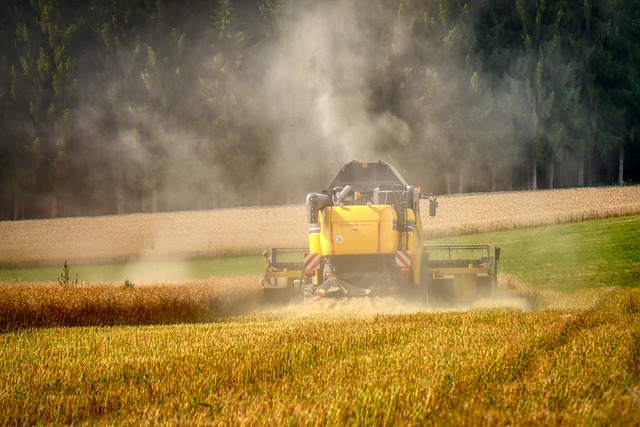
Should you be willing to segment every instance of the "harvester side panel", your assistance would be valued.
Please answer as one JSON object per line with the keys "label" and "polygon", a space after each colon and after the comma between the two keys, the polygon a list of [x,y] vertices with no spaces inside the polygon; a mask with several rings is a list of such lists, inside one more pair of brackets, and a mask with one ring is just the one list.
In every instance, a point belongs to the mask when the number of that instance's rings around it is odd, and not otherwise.
{"label": "harvester side panel", "polygon": [[422,280],[421,277],[421,271],[423,248],[423,235],[422,226],[419,214],[417,216],[412,209],[409,208],[406,210],[407,214],[405,230],[406,242],[406,248],[401,245],[400,250],[405,249],[409,251],[411,255],[411,277],[414,285],[420,285]]}

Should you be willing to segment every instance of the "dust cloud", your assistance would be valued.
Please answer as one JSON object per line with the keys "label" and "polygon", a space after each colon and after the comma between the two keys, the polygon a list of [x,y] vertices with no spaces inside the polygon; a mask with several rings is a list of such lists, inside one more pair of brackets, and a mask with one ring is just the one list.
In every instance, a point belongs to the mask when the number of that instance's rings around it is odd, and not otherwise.
{"label": "dust cloud", "polygon": [[[168,49],[154,54],[177,66],[181,76],[199,76],[164,85],[160,78],[169,70],[153,70],[151,56],[139,77],[130,73],[143,58],[124,55],[108,70],[101,70],[100,76],[112,76],[102,82],[92,73],[78,79],[83,92],[76,117],[79,138],[97,141],[85,155],[89,165],[85,175],[89,183],[109,182],[114,194],[93,194],[94,202],[118,205],[117,213],[302,203],[307,192],[318,191],[328,184],[341,166],[351,160],[372,161],[383,160],[395,165],[410,181],[433,193],[443,190],[436,184],[465,162],[467,147],[461,144],[458,155],[451,149],[458,121],[469,120],[468,95],[471,74],[464,64],[445,60],[440,33],[415,33],[424,23],[418,18],[369,1],[334,0],[317,2],[286,2],[267,39],[254,40],[239,59],[221,42],[203,58],[179,57],[179,52]],[[187,34],[188,44],[210,43],[205,34]],[[187,92],[194,100],[188,105],[171,103],[174,96]],[[135,42],[123,40],[124,52],[135,51]],[[393,70],[395,60],[412,65],[402,70]],[[143,78],[145,90],[133,89],[131,83]],[[509,122],[507,114],[504,123],[491,122],[492,132]],[[453,44],[446,55],[455,57],[459,48]],[[438,164],[438,171],[425,167],[425,161]],[[517,102],[494,94],[503,104]],[[256,19],[240,15],[247,11],[239,9],[237,19]],[[378,46],[376,40],[384,40],[390,46]],[[482,130],[472,136],[481,140]],[[447,191],[454,190],[447,180]]]}
{"label": "dust cloud", "polygon": [[321,315],[339,316],[343,315],[352,316],[363,316],[393,314],[408,314],[426,312],[460,312],[472,310],[497,309],[511,309],[523,312],[531,312],[537,309],[536,303],[526,296],[507,289],[499,289],[493,296],[479,298],[472,301],[459,301],[454,303],[440,304],[430,304],[425,301],[412,300],[395,295],[364,297],[347,297],[329,298],[315,297],[303,300],[298,299],[285,306],[276,308],[272,307],[265,310],[283,313],[288,316],[299,317]]}
{"label": "dust cloud", "polygon": [[159,261],[151,259],[142,259],[133,263],[127,264],[123,272],[124,280],[129,280],[136,285],[143,284],[172,283],[183,283],[193,280],[192,274],[188,264],[178,261]]}
{"label": "dust cloud", "polygon": [[[384,156],[383,144],[407,145],[411,136],[408,124],[389,111],[375,112],[370,109],[371,85],[371,70],[375,65],[375,47],[358,23],[357,13],[375,14],[376,10],[358,10],[355,2],[347,1],[317,2],[312,8],[292,13],[291,20],[283,24],[282,38],[270,48],[272,60],[267,66],[263,100],[273,100],[264,104],[270,120],[275,126],[278,144],[270,162],[269,176],[281,186],[291,186],[291,179],[302,179],[304,187],[297,189],[299,201],[310,188],[316,191],[328,183],[341,165],[354,159],[371,160]],[[386,16],[377,19],[387,20]]]}
{"label": "dust cloud", "polygon": [[[342,165],[352,160],[369,161],[383,160],[395,165],[409,181],[432,193],[467,191],[491,181],[491,175],[510,168],[519,153],[499,149],[501,141],[496,141],[495,135],[501,135],[504,140],[512,138],[513,115],[526,109],[525,100],[509,91],[492,90],[464,59],[469,53],[464,40],[456,40],[445,46],[439,29],[428,32],[422,18],[371,2],[351,0],[331,0],[318,2],[288,2],[278,22],[278,35],[265,46],[260,54],[246,58],[245,68],[252,71],[228,79],[249,126],[262,131],[260,147],[255,144],[252,150],[260,153],[260,161],[251,173],[253,180],[246,192],[256,195],[253,201],[263,204],[301,204],[309,191],[319,191],[330,182]],[[492,112],[492,117],[480,116],[474,104]],[[228,182],[228,188],[239,188],[239,177]],[[394,70],[398,63],[409,64],[402,70]],[[215,137],[225,141],[229,137],[223,132]],[[379,46],[381,39],[390,45]]]}

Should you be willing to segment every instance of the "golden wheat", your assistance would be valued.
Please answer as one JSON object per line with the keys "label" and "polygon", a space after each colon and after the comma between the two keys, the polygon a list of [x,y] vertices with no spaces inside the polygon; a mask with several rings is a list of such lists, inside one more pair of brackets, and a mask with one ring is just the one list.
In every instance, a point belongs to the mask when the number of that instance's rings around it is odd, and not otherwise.
{"label": "golden wheat", "polygon": [[58,328],[9,332],[0,334],[0,425],[70,424],[117,425],[491,425],[637,425],[640,421],[640,323],[640,292],[636,290],[604,290],[593,307],[586,310],[550,310],[533,314],[510,309],[461,312],[355,316],[342,313],[322,313],[300,316],[287,310],[239,317],[224,322],[197,325],[103,328]]}
{"label": "golden wheat", "polygon": [[595,219],[635,215],[640,215],[640,187],[630,187],[588,188],[536,191],[537,192],[495,193],[476,195],[460,195],[444,197],[440,199],[437,217],[428,217],[426,209],[422,209],[422,217],[427,233],[434,236],[455,235],[549,225]]}
{"label": "golden wheat", "polygon": [[126,288],[121,285],[91,285],[63,287],[49,283],[16,284],[0,283],[0,332],[27,328],[69,326],[99,326],[192,323],[209,322],[225,316],[242,314],[256,309],[263,301],[254,277],[229,277],[177,284],[154,284]]}
{"label": "golden wheat", "polygon": [[[236,254],[257,254],[270,247],[305,247],[308,227],[303,206],[227,209],[220,210],[56,219],[52,220],[8,221],[0,222],[0,266],[61,265],[66,259],[73,265],[88,262],[121,261],[148,259],[213,257]],[[612,187],[472,195],[448,196],[439,198],[439,209],[436,218],[428,217],[426,203],[422,207],[423,222],[428,235],[436,236],[544,225],[598,218],[640,214],[640,187]]]}
{"label": "golden wheat", "polygon": [[[481,305],[468,311],[434,312],[381,299],[324,302],[311,307],[301,304],[279,309],[259,309],[260,297],[254,277],[215,279],[181,284],[137,286],[130,290],[118,285],[60,287],[53,284],[0,284],[0,425],[68,424],[119,425],[515,425],[572,425],[640,425],[640,294],[639,290],[599,289],[564,295],[529,289],[513,277],[502,275],[506,303],[487,310]],[[46,263],[62,259],[82,260],[204,256],[260,250],[270,246],[303,246],[306,233],[303,207],[293,207],[0,223],[2,263]],[[424,219],[434,235],[549,224],[602,217],[638,214],[638,188],[619,188],[448,197],[440,199],[439,217]],[[152,323],[174,324],[170,326],[138,326]],[[554,308],[539,312],[528,312],[541,307]]]}

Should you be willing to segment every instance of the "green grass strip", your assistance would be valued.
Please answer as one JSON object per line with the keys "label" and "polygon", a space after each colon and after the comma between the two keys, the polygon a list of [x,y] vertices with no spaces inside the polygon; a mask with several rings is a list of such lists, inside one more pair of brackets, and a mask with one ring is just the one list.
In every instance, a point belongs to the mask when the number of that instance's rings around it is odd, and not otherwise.
{"label": "green grass strip", "polygon": [[500,264],[500,271],[514,275],[521,281],[537,289],[547,289],[564,291],[615,286],[620,287],[640,287],[640,216],[634,216],[581,222],[544,227],[487,233],[429,240],[428,245],[467,244],[481,244],[500,245],[502,249]]}
{"label": "green grass strip", "polygon": [[[126,264],[88,265],[75,266],[70,261],[70,280],[75,280],[77,275],[79,282],[119,282],[129,278],[135,282],[138,277],[149,277],[148,281],[155,281],[162,282],[164,277],[167,281],[192,280],[198,280],[210,277],[224,277],[244,275],[261,275],[264,268],[264,262],[262,257],[249,256],[244,257],[202,260],[176,261],[148,261]],[[58,267],[9,269],[0,269],[0,281],[7,282],[37,282],[56,281],[62,272],[62,266]]]}

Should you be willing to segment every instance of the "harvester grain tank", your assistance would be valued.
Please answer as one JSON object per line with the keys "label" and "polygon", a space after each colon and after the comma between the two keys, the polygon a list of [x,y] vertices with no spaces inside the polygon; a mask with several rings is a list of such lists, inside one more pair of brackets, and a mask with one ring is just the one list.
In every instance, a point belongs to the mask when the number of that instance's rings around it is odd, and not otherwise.
{"label": "harvester grain tank", "polygon": [[[309,193],[306,198],[306,213],[309,226],[308,249],[271,249],[270,253],[265,253],[266,269],[263,285],[266,299],[276,296],[288,298],[298,292],[304,292],[305,296],[368,296],[394,294],[398,293],[431,301],[442,300],[448,301],[473,299],[480,293],[489,293],[496,283],[499,248],[491,256],[489,246],[425,246],[420,210],[420,199],[428,199],[430,216],[436,215],[437,202],[435,197],[419,193],[419,188],[409,184],[393,166],[384,162],[363,162],[353,161],[344,165],[329,187],[319,192]],[[299,253],[298,259],[282,260],[293,251]]]}

